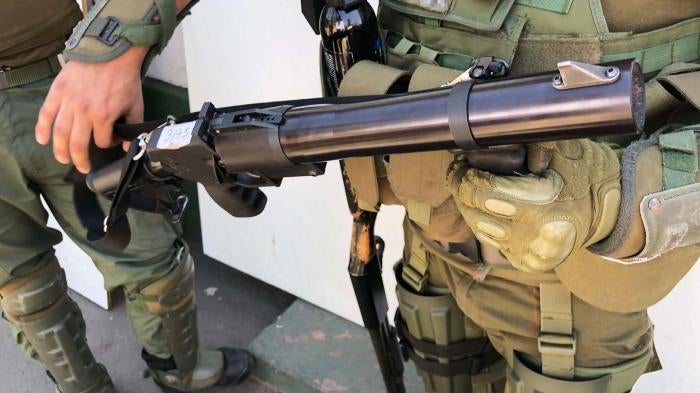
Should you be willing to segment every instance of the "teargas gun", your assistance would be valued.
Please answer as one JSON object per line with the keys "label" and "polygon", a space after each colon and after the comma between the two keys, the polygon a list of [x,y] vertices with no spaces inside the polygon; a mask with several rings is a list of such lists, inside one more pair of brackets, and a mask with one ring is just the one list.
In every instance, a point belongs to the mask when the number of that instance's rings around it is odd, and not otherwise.
{"label": "teargas gun", "polygon": [[[200,112],[169,121],[135,139],[126,158],[92,172],[88,177],[88,185],[94,192],[114,198],[113,203],[129,203],[121,200],[130,193],[149,192],[143,197],[156,198],[174,217],[183,206],[182,197],[173,191],[183,179],[201,183],[217,204],[234,216],[247,217],[262,213],[267,200],[259,187],[280,185],[283,177],[316,176],[324,174],[325,162],[353,157],[439,150],[470,151],[490,149],[495,146],[567,139],[586,138],[640,133],[644,123],[644,83],[640,67],[633,59],[602,65],[593,65],[568,61],[559,63],[557,71],[533,75],[480,81],[475,76],[484,74],[483,59],[478,59],[462,76],[440,88],[417,92],[380,96],[338,97],[257,104],[217,109],[212,103],[205,103]],[[158,184],[167,185],[167,191],[158,195]],[[116,218],[108,216],[105,229]],[[112,209],[113,214],[125,209]]]}

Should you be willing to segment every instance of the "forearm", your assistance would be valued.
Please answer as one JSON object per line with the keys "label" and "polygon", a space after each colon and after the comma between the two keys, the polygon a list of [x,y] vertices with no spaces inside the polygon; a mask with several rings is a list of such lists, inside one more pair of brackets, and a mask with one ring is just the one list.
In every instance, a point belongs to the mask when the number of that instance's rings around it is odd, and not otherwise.
{"label": "forearm", "polygon": [[117,119],[124,118],[128,122],[142,122],[143,112],[143,98],[141,94],[141,71],[148,56],[163,49],[171,36],[181,13],[197,0],[166,0],[156,3],[152,0],[131,1],[111,0],[94,6],[76,28],[66,44],[64,55],[67,63],[55,80],[40,112],[35,130],[37,142],[47,145],[52,139],[54,155],[59,162],[67,164],[73,162],[78,170],[85,173],[90,169],[88,147],[92,138],[98,147],[107,148],[121,141],[112,134],[112,126]]}

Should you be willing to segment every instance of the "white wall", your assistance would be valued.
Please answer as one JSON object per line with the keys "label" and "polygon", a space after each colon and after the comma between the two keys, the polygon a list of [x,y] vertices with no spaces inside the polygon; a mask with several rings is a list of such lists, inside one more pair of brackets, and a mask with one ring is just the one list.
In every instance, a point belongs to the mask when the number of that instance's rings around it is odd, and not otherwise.
{"label": "white wall", "polygon": [[[287,179],[279,189],[266,188],[269,199],[267,210],[260,216],[250,219],[236,219],[227,215],[200,190],[204,249],[207,254],[236,268],[355,322],[361,322],[346,270],[351,218],[347,213],[337,164],[331,163],[325,176],[317,178]],[[298,0],[258,0],[254,2],[233,2],[225,0],[206,0],[197,5],[185,24],[185,45],[191,107],[197,111],[204,100],[222,106],[255,102],[320,96],[318,72],[318,40],[301,15]],[[670,296],[650,311],[657,326],[657,348],[666,368],[663,372],[642,377],[634,392],[689,392],[700,385],[700,361],[696,354],[700,346],[697,333],[700,326],[699,303],[700,267],[696,267]],[[388,243],[384,282],[390,295],[394,284],[389,267],[400,255],[402,235],[398,229],[404,211],[398,207],[381,212],[377,231]]]}
{"label": "white wall", "polygon": [[188,87],[185,57],[185,53],[183,35],[183,26],[179,25],[174,32],[173,36],[166,47],[161,54],[154,59],[149,68],[147,76],[164,81],[177,86],[184,87]]}
{"label": "white wall", "polygon": [[[346,269],[350,234],[350,220],[337,163],[330,163],[324,177],[286,179],[280,189],[268,188],[269,205],[261,216],[250,219],[236,219],[229,216],[211,201],[205,192],[200,192],[204,249],[207,254],[236,268],[353,321],[361,322]],[[202,102],[209,101],[220,106],[295,98],[318,97],[320,93],[317,58],[318,54],[318,40],[300,13],[300,2],[263,0],[252,3],[233,3],[223,0],[206,0],[197,5],[185,23],[185,41],[191,110],[198,110]],[[386,287],[394,288],[389,265],[399,258],[402,240],[401,232],[382,231],[383,226],[396,227],[402,218],[403,210],[395,207],[382,214],[378,230],[390,246],[387,252]]]}

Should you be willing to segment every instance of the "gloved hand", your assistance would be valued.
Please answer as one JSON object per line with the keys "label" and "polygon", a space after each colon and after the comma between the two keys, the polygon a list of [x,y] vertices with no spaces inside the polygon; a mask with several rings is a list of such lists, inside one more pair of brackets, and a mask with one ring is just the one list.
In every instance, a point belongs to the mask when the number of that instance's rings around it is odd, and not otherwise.
{"label": "gloved hand", "polygon": [[528,166],[532,174],[517,176],[500,176],[468,167],[464,161],[456,160],[448,172],[448,184],[461,213],[479,241],[498,249],[516,269],[529,272],[538,272],[551,270],[562,262],[574,251],[597,242],[611,233],[616,221],[621,197],[620,184],[620,168],[618,158],[614,151],[606,145],[585,139],[532,144],[527,146]]}

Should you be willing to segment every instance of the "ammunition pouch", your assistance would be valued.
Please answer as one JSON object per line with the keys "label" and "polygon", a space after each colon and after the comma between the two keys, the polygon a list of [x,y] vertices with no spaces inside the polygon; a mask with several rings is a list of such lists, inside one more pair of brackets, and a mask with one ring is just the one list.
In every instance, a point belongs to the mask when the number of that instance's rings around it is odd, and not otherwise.
{"label": "ammunition pouch", "polygon": [[219,381],[224,365],[223,354],[219,351],[207,351],[199,350],[199,342],[196,315],[194,288],[194,263],[183,246],[177,258],[179,262],[172,271],[164,277],[144,287],[138,295],[148,312],[160,318],[164,334],[172,359],[161,359],[146,352],[143,356],[149,367],[148,374],[154,378],[159,384],[182,391],[196,390],[214,385]]}
{"label": "ammunition pouch", "polygon": [[489,340],[478,327],[466,319],[453,298],[449,295],[428,296],[416,293],[407,287],[401,278],[402,264],[397,264],[395,268],[397,279],[397,294],[399,301],[399,308],[395,318],[395,322],[405,360],[411,359],[415,364],[428,392],[451,393],[470,391],[479,392],[488,392],[487,387],[503,378],[503,361],[499,353],[494,349]]}
{"label": "ammunition pouch", "polygon": [[110,377],[106,371],[95,359],[88,346],[85,334],[86,328],[79,307],[67,296],[67,285],[64,273],[54,258],[47,266],[25,277],[15,279],[0,289],[0,298],[4,317],[18,330],[18,341],[26,340],[62,393],[115,393]]}
{"label": "ammunition pouch", "polygon": [[619,365],[602,368],[576,368],[576,380],[562,380],[543,375],[535,371],[525,363],[517,352],[513,357],[513,366],[508,368],[506,375],[506,393],[557,393],[561,392],[574,393],[625,393],[630,391],[637,380],[646,370],[653,351],[649,351],[646,355]]}

